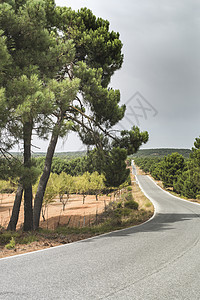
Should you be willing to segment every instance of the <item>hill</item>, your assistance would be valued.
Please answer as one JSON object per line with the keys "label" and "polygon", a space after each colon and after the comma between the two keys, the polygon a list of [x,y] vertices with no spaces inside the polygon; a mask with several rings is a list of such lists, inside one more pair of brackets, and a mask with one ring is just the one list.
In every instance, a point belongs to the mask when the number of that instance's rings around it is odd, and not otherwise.
{"label": "hill", "polygon": [[175,152],[177,152],[182,155],[186,158],[188,158],[191,151],[190,149],[186,149],[168,148],[158,148],[156,149],[140,149],[138,152],[131,156],[135,157],[135,156],[139,157],[146,156],[155,156],[159,157],[165,156],[171,154]]}
{"label": "hill", "polygon": [[[56,152],[54,155],[54,157],[58,157],[66,159],[71,159],[84,156],[86,153],[86,151],[76,151],[72,152]],[[32,153],[32,156],[35,157],[45,157],[46,155],[46,153],[44,152],[36,152]],[[14,156],[22,156],[22,153],[18,152],[9,152]]]}

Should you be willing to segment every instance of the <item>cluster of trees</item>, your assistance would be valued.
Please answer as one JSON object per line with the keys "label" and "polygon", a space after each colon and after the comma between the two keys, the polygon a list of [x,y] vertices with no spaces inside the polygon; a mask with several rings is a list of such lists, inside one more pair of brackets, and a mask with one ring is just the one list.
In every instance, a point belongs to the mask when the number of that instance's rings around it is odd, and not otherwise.
{"label": "cluster of trees", "polygon": [[191,151],[190,149],[186,149],[170,148],[157,148],[155,149],[141,149],[136,153],[138,154],[134,154],[133,157],[137,156],[138,157],[142,156],[143,157],[150,157],[148,156],[157,157],[171,155],[171,154],[176,152],[182,155],[186,158],[189,158]]}
{"label": "cluster of trees", "polygon": [[[72,159],[67,159],[58,157],[54,157],[52,161],[51,170],[52,173],[60,174],[63,172],[72,176],[77,176],[82,175],[86,172],[92,173],[97,171],[99,174],[103,173],[105,177],[105,183],[107,187],[117,187],[126,181],[130,181],[130,171],[126,168],[126,164],[129,159],[127,156],[126,151],[121,150],[117,149],[112,149],[107,156],[96,149],[89,152],[85,156]],[[42,171],[44,166],[45,158],[40,156],[39,158],[35,159],[35,166]]]}
{"label": "cluster of trees", "polygon": [[[54,157],[52,161],[51,170],[52,173],[60,174],[63,172],[72,176],[76,176],[81,175],[85,172],[87,171],[86,168],[86,158],[84,157],[79,157],[71,159],[56,157]],[[42,171],[44,167],[45,159],[45,157],[40,157],[34,160],[37,167],[38,168]]]}
{"label": "cluster of trees", "polygon": [[134,160],[137,165],[146,173],[150,172],[153,177],[157,180],[162,180],[164,187],[172,187],[173,191],[188,198],[200,198],[200,138],[196,138],[194,145],[191,151],[189,159],[185,159],[181,154],[175,152],[163,158],[141,157],[136,157]]}
{"label": "cluster of trees", "polygon": [[[23,143],[23,161],[18,188],[10,222],[9,229],[15,230],[22,198],[24,193],[24,230],[27,231],[38,228],[43,200],[51,169],[51,165],[58,139],[65,136],[70,131],[76,132],[87,147],[97,147],[100,158],[108,173],[114,171],[116,160],[119,167],[123,167],[125,157],[137,151],[140,146],[148,140],[148,132],[140,132],[138,128],[134,127],[129,131],[117,132],[113,134],[112,127],[123,118],[125,111],[125,105],[120,106],[120,92],[109,87],[111,77],[121,66],[123,61],[122,46],[118,33],[109,30],[109,22],[100,18],[96,18],[91,11],[85,8],[75,12],[71,8],[56,6],[54,0],[20,0],[13,1],[5,0],[0,2],[0,107],[0,152],[5,156],[15,143]],[[32,187],[38,175],[32,160],[32,140],[33,134],[42,139],[49,139],[49,144],[46,155],[44,166],[38,185],[33,205],[33,194]],[[119,181],[120,173],[116,173],[115,184]],[[127,176],[124,171],[123,180]]]}
{"label": "cluster of trees", "polygon": [[[55,173],[51,173],[45,192],[43,201],[43,205],[42,214],[44,220],[45,218],[45,212],[49,204],[55,201],[56,196],[59,196],[60,202],[62,202],[64,212],[66,204],[69,200],[71,194],[82,194],[83,198],[83,205],[85,202],[86,197],[89,193],[95,195],[97,201],[100,194],[105,188],[105,184],[104,182],[105,178],[103,174],[99,175],[97,172],[91,173],[86,172],[81,176],[72,176],[63,172],[58,175]],[[32,189],[37,192],[37,182]]]}

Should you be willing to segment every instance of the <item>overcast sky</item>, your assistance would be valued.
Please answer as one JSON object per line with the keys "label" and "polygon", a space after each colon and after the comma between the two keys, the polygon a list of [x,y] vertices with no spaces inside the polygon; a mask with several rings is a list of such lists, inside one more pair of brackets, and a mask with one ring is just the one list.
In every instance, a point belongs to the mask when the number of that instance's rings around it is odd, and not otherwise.
{"label": "overcast sky", "polygon": [[[143,130],[148,130],[150,137],[149,142],[142,148],[159,148],[163,147],[184,148],[192,148],[195,137],[200,136],[200,86],[199,82],[200,76],[200,0],[194,0],[114,0],[70,0],[66,1],[56,0],[58,6],[69,6],[76,10],[85,7],[91,9],[96,16],[109,20],[111,30],[118,31],[123,44],[124,63],[121,69],[115,73],[110,86],[121,90],[121,103],[127,103],[127,112],[124,121],[118,126],[131,128],[131,123],[137,125]],[[75,151],[81,149],[81,143],[71,134],[63,144],[62,140],[55,151]],[[45,149],[46,144],[40,143],[41,151]]]}

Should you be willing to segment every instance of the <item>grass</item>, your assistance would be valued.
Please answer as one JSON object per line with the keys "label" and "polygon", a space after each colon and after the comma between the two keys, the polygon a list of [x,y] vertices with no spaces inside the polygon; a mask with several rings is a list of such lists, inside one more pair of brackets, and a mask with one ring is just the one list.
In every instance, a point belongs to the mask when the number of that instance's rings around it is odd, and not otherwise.
{"label": "grass", "polygon": [[9,243],[5,245],[5,248],[10,250],[11,249],[15,249],[16,242],[15,241],[14,237],[12,237]]}
{"label": "grass", "polygon": [[38,240],[37,235],[31,232],[27,232],[27,233],[21,231],[21,230],[17,232],[7,231],[6,231],[2,229],[0,233],[0,244],[1,246],[10,243],[10,241],[14,239],[16,244],[29,244],[33,242]]}

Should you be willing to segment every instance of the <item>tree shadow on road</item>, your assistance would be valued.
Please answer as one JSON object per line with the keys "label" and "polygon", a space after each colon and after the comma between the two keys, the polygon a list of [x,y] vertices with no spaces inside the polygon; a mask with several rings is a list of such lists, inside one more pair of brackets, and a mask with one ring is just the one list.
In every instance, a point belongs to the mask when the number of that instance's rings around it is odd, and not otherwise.
{"label": "tree shadow on road", "polygon": [[[187,231],[189,231],[189,228],[194,228],[194,220],[197,220],[197,222],[200,222],[200,215],[193,213],[184,214],[162,213],[157,213],[153,219],[143,224],[124,229],[115,231],[110,233],[95,237],[97,238],[112,237],[119,237],[126,236],[143,232],[157,232],[173,230],[177,230],[187,228]],[[184,227],[181,223],[181,227],[177,224],[180,222],[187,222],[187,223]],[[92,242],[93,239],[89,239],[82,242]],[[189,222],[193,221],[191,224]],[[198,226],[200,225],[199,223]]]}

